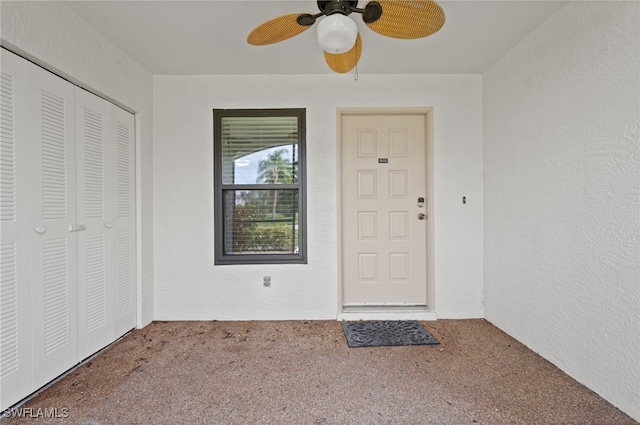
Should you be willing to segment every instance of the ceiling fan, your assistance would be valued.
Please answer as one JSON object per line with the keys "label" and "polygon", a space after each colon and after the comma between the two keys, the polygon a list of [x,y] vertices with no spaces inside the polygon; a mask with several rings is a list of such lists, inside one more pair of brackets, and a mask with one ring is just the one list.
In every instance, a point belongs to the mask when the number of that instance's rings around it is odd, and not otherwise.
{"label": "ceiling fan", "polygon": [[435,33],[442,27],[445,21],[444,10],[433,0],[379,0],[371,1],[363,8],[357,8],[358,0],[316,0],[320,12],[316,14],[304,13],[295,13],[280,16],[265,22],[254,29],[247,37],[248,44],[259,46],[272,44],[291,38],[310,28],[319,18],[323,17],[318,24],[318,41],[324,52],[325,61],[332,70],[339,73],[348,72],[356,66],[362,53],[362,41],[355,22],[348,16],[352,13],[361,13],[364,22],[370,29],[384,36],[401,39],[413,39],[425,37]]}

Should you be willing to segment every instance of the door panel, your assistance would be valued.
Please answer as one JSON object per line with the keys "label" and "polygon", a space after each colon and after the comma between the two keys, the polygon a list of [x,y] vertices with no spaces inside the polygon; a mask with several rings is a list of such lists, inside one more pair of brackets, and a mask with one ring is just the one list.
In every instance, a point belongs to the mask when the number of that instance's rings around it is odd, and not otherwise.
{"label": "door panel", "polygon": [[114,205],[112,217],[114,242],[115,290],[115,337],[120,336],[132,329],[136,323],[136,227],[135,204],[135,142],[134,137],[135,123],[133,115],[115,106],[113,110],[112,130],[115,134],[115,146],[113,160],[115,172],[113,190]]}
{"label": "door panel", "polygon": [[342,222],[343,301],[345,306],[372,305],[427,305],[426,237],[427,221],[418,217],[420,213],[426,214],[426,205],[420,206],[417,199],[426,197],[425,117],[421,115],[343,115],[342,120]]}
{"label": "door panel", "polygon": [[72,85],[48,72],[34,66],[28,66],[29,135],[31,166],[31,207],[32,297],[33,387],[38,388],[77,363],[77,291],[76,268],[76,237],[69,227],[76,224],[76,206],[74,118],[74,89]]}
{"label": "door panel", "polygon": [[0,98],[0,304],[0,408],[14,404],[31,391],[31,302],[29,242],[30,233],[29,222],[29,157],[27,111],[27,62],[2,48],[1,50]]}
{"label": "door panel", "polygon": [[113,233],[111,228],[113,201],[112,190],[115,180],[110,159],[113,151],[110,141],[112,137],[109,126],[110,112],[113,105],[81,89],[75,88],[76,109],[77,195],[78,202],[77,222],[83,229],[77,232],[78,262],[78,355],[81,360],[91,355],[114,340],[114,292],[110,283],[114,281],[113,254]]}

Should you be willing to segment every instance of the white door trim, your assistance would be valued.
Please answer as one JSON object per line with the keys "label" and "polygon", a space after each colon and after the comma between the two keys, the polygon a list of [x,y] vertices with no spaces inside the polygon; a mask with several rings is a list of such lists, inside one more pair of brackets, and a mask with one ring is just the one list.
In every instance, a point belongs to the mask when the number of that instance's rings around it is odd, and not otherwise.
{"label": "white door trim", "polygon": [[[356,320],[379,319],[394,320],[399,319],[436,320],[435,308],[436,304],[434,281],[434,202],[433,167],[433,107],[415,107],[395,108],[337,108],[337,131],[336,135],[337,169],[337,234],[338,248],[337,257],[338,265],[337,316],[338,320]],[[417,114],[425,116],[426,129],[425,139],[426,143],[425,150],[426,155],[425,162],[426,189],[428,221],[427,226],[427,294],[428,310],[408,307],[395,307],[377,308],[370,310],[360,308],[346,311],[343,305],[343,282],[342,251],[343,240],[342,235],[342,177],[341,173],[342,161],[342,121],[344,116],[355,115],[405,115],[408,114]]]}

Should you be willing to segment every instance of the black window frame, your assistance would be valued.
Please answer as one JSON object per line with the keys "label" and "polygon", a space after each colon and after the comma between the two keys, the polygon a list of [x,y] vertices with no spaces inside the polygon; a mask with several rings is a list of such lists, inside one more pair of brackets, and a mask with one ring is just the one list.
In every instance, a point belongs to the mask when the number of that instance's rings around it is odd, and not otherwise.
{"label": "black window frame", "polygon": [[[306,108],[288,108],[286,109],[213,109],[214,179],[214,249],[215,253],[214,264],[219,265],[283,264],[307,264],[307,219],[306,196]],[[226,117],[283,117],[297,117],[298,130],[297,139],[298,166],[297,183],[289,184],[227,184],[223,183],[222,119]],[[298,189],[298,253],[286,254],[263,253],[257,254],[225,254],[225,235],[224,222],[225,216],[224,195],[225,191],[236,190],[273,190],[276,189]]]}

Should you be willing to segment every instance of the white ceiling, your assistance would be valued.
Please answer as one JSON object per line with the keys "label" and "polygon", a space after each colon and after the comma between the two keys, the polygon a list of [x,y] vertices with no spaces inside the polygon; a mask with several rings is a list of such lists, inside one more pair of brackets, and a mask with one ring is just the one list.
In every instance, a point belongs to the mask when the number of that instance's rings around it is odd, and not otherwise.
{"label": "white ceiling", "polygon": [[[265,74],[329,74],[333,72],[325,65],[322,50],[317,46],[315,26],[291,39],[268,46],[251,46],[245,41],[249,32],[263,22],[277,16],[291,13],[318,12],[316,1],[278,1],[264,0],[242,1],[195,1],[68,1],[64,3],[154,75]],[[379,35],[364,25],[359,14],[351,15],[359,26],[363,44],[363,52],[357,71],[364,74],[476,74],[484,71],[564,5],[564,1],[457,1],[438,1],[446,13],[446,23],[439,32],[426,38],[414,40],[398,40]],[[363,7],[367,2],[360,1],[359,6]]]}

